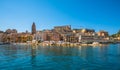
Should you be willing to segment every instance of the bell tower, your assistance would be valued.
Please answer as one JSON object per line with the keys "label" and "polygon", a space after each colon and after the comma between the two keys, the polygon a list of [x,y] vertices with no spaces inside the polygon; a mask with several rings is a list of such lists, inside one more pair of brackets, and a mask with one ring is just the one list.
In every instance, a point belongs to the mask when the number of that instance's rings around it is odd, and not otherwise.
{"label": "bell tower", "polygon": [[36,26],[34,22],[33,21],[32,28],[32,32],[31,30],[32,34],[36,34]]}

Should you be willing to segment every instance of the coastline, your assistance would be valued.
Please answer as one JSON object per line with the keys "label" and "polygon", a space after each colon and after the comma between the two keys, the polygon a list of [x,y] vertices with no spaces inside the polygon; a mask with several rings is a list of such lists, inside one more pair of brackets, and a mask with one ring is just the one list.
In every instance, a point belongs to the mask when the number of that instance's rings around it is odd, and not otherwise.
{"label": "coastline", "polygon": [[41,42],[43,43],[10,43],[13,45],[21,45],[34,46],[45,46],[43,47],[48,46],[56,46],[60,47],[61,46],[66,47],[71,46],[69,47],[80,46],[106,46],[110,44],[113,44],[111,43],[107,44],[109,43],[105,44],[99,44],[101,43],[95,44],[87,44],[75,43],[60,43],[62,44],[54,43],[45,43]]}
{"label": "coastline", "polygon": [[32,42],[28,42],[22,43],[0,43],[0,45],[20,45],[33,46],[58,46],[58,47],[62,46],[67,47],[68,46],[72,47],[77,46],[106,46],[110,44],[119,44],[120,42],[101,42],[103,43],[99,42],[85,43],[76,43],[64,42],[60,42],[48,41],[44,41],[40,43],[39,43],[36,41]]}

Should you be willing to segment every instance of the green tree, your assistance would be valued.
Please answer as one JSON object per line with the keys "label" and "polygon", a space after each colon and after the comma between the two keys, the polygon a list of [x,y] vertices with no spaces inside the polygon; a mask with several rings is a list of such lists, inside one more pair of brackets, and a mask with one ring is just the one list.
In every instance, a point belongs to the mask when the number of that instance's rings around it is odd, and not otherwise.
{"label": "green tree", "polygon": [[120,30],[119,30],[117,34],[120,34]]}

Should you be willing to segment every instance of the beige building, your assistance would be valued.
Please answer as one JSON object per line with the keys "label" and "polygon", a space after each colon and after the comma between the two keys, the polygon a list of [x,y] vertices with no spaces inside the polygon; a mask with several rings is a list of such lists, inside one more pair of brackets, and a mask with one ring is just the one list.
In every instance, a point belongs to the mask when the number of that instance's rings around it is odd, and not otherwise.
{"label": "beige building", "polygon": [[3,33],[0,33],[0,42],[4,41],[3,40]]}
{"label": "beige building", "polygon": [[72,30],[71,31],[71,26],[69,25],[65,25],[67,26],[58,26],[54,27],[54,31],[62,33],[71,32]]}
{"label": "beige building", "polygon": [[98,35],[99,36],[108,37],[109,35],[107,31],[102,30],[97,33]]}

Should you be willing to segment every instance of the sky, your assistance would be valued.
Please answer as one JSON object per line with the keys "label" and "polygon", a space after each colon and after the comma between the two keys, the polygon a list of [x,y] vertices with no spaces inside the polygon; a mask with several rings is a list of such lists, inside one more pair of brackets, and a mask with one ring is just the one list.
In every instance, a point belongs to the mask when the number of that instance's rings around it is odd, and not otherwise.
{"label": "sky", "polygon": [[109,34],[113,34],[117,32],[120,28],[120,1],[118,0],[0,0],[0,30],[4,31],[9,28],[12,29],[17,29],[19,33],[20,32],[25,32],[27,29],[30,33],[31,31],[31,27],[33,22],[35,22],[37,31],[38,30],[48,29],[52,29],[55,27],[53,26],[58,26],[71,25],[72,29],[79,28],[79,29],[84,28],[93,29],[97,32],[100,30],[104,30],[109,32]]}

